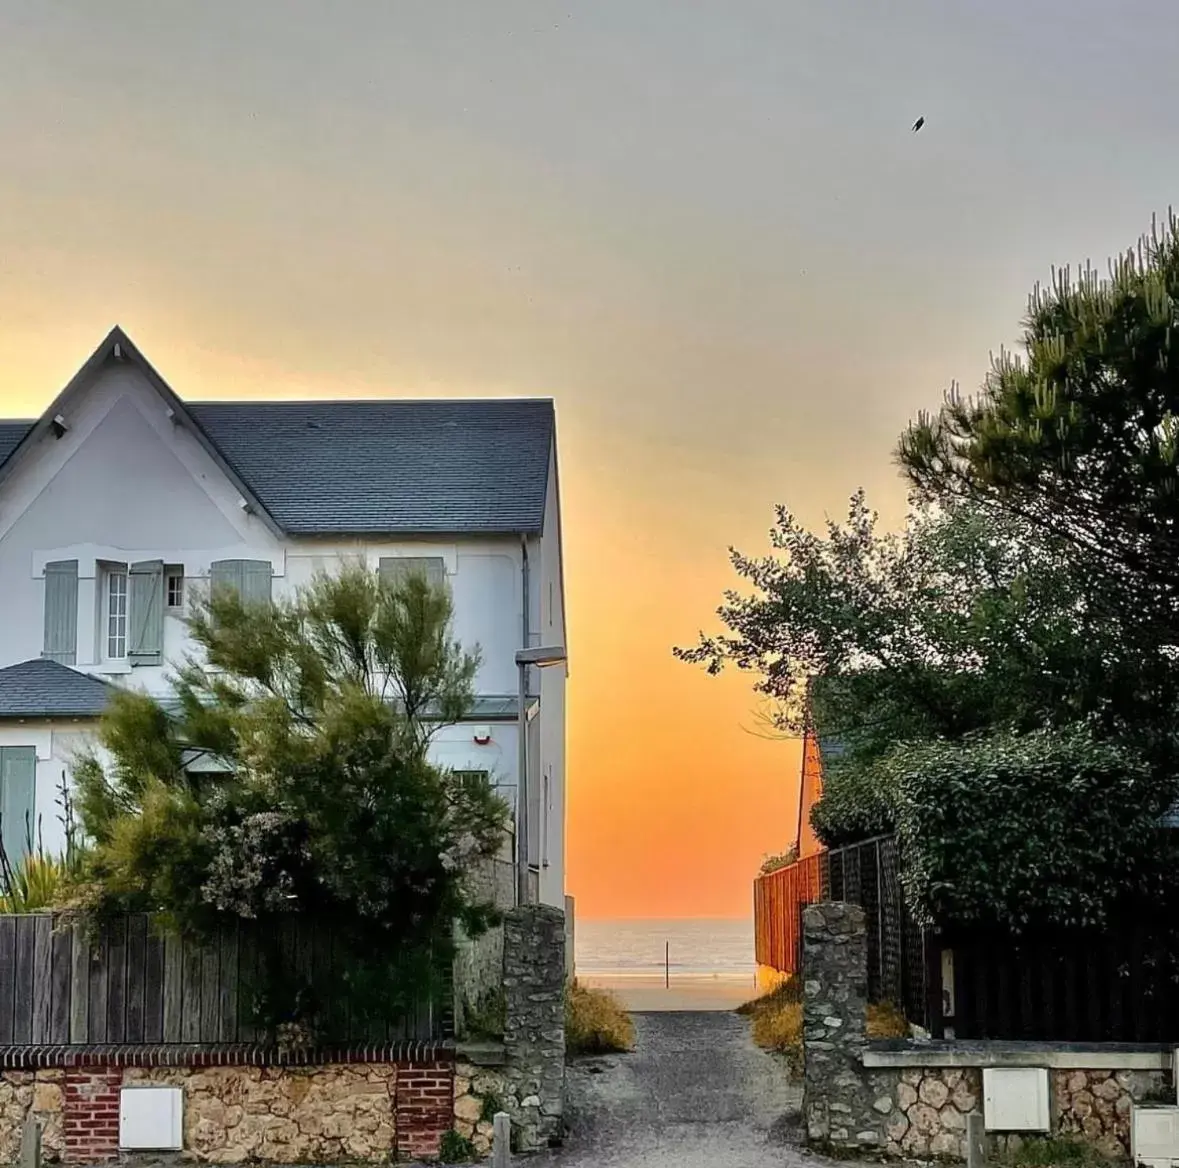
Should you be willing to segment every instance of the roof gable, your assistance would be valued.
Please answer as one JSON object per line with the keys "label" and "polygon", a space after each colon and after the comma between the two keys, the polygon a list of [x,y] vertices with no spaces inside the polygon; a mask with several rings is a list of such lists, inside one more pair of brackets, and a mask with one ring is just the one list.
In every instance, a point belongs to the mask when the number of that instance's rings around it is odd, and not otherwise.
{"label": "roof gable", "polygon": [[555,430],[553,402],[546,399],[401,400],[183,403],[120,328],[115,328],[37,422],[0,422],[0,482],[76,393],[109,360],[128,360],[139,366],[155,390],[272,530],[294,535],[431,534],[471,533],[532,534],[542,531]]}

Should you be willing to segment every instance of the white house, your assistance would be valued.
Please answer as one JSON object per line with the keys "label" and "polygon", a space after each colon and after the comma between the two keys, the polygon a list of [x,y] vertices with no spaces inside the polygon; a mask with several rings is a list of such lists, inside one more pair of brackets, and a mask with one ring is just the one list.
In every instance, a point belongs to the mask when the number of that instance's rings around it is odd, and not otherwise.
{"label": "white house", "polygon": [[185,601],[196,582],[231,582],[250,595],[277,597],[356,555],[386,572],[413,565],[450,586],[457,639],[482,651],[470,721],[440,730],[431,749],[436,762],[457,769],[487,771],[515,806],[523,734],[529,863],[541,901],[564,906],[565,665],[525,669],[527,697],[520,711],[518,650],[566,644],[554,408],[550,400],[396,400],[272,402],[182,402],[121,330],[116,327],[37,422],[0,421],[0,799],[6,848],[19,853],[30,823],[51,851],[63,842],[58,794],[73,754],[103,707],[112,682],[167,696],[169,666],[186,652]]}

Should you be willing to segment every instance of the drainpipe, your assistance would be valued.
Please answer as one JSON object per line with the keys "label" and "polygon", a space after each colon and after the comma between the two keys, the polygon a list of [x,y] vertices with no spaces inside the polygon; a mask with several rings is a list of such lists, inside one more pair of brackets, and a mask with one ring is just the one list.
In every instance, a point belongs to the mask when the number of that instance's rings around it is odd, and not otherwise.
{"label": "drainpipe", "polygon": [[[521,664],[518,668],[518,770],[516,826],[517,905],[528,903],[529,869],[528,842],[528,766],[526,705],[528,666]],[[521,535],[522,578],[522,631],[521,648],[527,648],[529,644],[529,610],[530,598],[529,561],[526,537]]]}

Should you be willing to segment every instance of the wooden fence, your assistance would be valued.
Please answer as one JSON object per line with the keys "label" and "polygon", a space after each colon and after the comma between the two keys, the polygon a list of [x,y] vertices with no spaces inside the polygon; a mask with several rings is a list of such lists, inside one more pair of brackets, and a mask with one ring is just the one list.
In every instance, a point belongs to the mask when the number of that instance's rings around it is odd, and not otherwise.
{"label": "wooden fence", "polygon": [[755,951],[757,964],[787,974],[797,974],[801,967],[801,913],[804,906],[820,899],[820,857],[816,855],[758,877],[754,885]]}
{"label": "wooden fence", "polygon": [[[46,914],[0,915],[0,1047],[37,1045],[247,1043],[264,1041],[252,1018],[253,996],[264,948],[257,933],[245,926],[225,932],[214,945],[200,946],[156,931],[149,914],[132,914],[114,921],[93,941],[81,927]],[[335,988],[323,1007],[333,1041],[376,1043],[449,1037],[450,1012],[432,1000],[417,1001],[393,1020],[374,1023],[356,1017],[348,1000],[346,971],[334,956],[331,935],[295,919],[271,939],[291,977]]]}

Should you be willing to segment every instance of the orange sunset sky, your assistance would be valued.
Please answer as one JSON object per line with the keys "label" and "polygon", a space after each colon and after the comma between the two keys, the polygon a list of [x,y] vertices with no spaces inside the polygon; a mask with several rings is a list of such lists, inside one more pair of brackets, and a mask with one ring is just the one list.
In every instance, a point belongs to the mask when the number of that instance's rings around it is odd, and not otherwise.
{"label": "orange sunset sky", "polygon": [[583,916],[747,916],[757,863],[793,838],[798,745],[759,737],[748,678],[711,679],[670,656],[706,625],[730,576],[725,547],[761,550],[777,501],[819,524],[860,484],[892,523],[904,505],[889,449],[909,416],[955,379],[977,385],[992,349],[1015,341],[1027,291],[1056,264],[1125,248],[1179,190],[1175,128],[1179,76],[1170,64],[1179,16],[1171,0],[988,0],[658,2],[218,0],[187,4],[142,0],[0,0],[0,413],[15,417],[40,412],[112,324],[120,322],[183,397],[551,395],[557,399],[570,629],[569,884]]}

